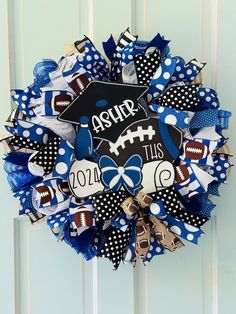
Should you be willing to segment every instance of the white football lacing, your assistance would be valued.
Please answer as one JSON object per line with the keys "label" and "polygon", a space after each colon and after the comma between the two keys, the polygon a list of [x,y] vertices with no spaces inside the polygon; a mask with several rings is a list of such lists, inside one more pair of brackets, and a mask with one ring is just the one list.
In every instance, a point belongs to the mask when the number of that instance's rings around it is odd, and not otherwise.
{"label": "white football lacing", "polygon": [[70,103],[70,101],[59,101],[55,103],[59,106],[68,106]]}
{"label": "white football lacing", "polygon": [[80,89],[83,90],[84,89],[84,85],[80,79],[78,78],[77,77],[76,81]]}
{"label": "white football lacing", "polygon": [[149,125],[147,129],[143,129],[142,126],[138,126],[136,131],[134,131],[132,132],[129,128],[127,131],[125,135],[120,135],[118,139],[115,143],[109,142],[110,147],[109,151],[117,156],[119,155],[119,153],[118,148],[122,147],[123,150],[125,147],[125,143],[128,142],[132,144],[134,143],[134,139],[137,138],[139,138],[140,142],[143,142],[145,136],[148,136],[148,140],[152,140],[153,137],[156,133],[154,129],[153,130],[153,126]]}
{"label": "white football lacing", "polygon": [[42,198],[47,197],[49,194],[49,192],[47,191],[43,192],[40,193],[40,194]]}
{"label": "white football lacing", "polygon": [[183,173],[178,165],[176,168],[176,170],[179,175],[182,181],[183,180],[185,179]]}
{"label": "white football lacing", "polygon": [[202,153],[202,149],[198,148],[188,147],[186,150],[187,152],[201,154]]}
{"label": "white football lacing", "polygon": [[86,218],[85,213],[81,213],[81,222],[82,226],[86,226]]}

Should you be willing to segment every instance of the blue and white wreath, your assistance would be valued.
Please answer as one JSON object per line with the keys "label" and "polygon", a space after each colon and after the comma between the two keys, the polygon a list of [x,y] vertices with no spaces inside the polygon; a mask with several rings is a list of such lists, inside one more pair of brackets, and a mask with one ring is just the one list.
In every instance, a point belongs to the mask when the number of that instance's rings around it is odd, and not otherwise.
{"label": "blue and white wreath", "polygon": [[206,64],[193,59],[186,63],[184,59],[170,54],[169,41],[158,33],[151,41],[140,40],[127,29],[119,37],[117,43],[112,36],[103,44],[106,57],[101,54],[88,37],[74,43],[72,51],[58,62],[45,58],[34,67],[34,83],[23,90],[19,89],[12,90],[12,100],[16,106],[5,123],[8,134],[1,140],[7,150],[4,160],[8,182],[21,207],[19,214],[28,216],[32,225],[45,220],[57,239],[63,240],[88,260],[96,256],[109,258],[117,269],[121,261],[133,264],[140,258],[147,265],[154,256],[183,247],[185,240],[196,244],[203,233],[201,228],[210,218],[215,205],[210,197],[219,195],[219,186],[226,183],[228,172],[231,166],[227,140],[223,135],[223,130],[228,128],[228,120],[231,113],[220,108],[220,103],[215,90],[201,86],[200,73]]}

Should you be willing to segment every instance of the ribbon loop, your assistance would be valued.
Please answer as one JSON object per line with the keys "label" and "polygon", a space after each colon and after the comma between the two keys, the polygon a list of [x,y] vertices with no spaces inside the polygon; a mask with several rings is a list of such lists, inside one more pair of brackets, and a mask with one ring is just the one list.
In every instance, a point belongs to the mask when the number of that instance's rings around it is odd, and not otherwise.
{"label": "ribbon loop", "polygon": [[156,238],[163,246],[166,249],[172,252],[179,248],[183,247],[184,245],[179,238],[178,238],[161,222],[158,218],[154,216],[150,216],[151,227],[154,231]]}

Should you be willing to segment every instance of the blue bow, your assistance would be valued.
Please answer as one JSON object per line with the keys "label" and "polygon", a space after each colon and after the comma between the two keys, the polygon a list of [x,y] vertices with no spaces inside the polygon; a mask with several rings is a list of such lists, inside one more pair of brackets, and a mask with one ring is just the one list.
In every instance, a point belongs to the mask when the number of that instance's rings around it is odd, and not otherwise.
{"label": "blue bow", "polygon": [[106,189],[110,191],[115,191],[119,190],[122,184],[128,192],[134,195],[141,187],[142,175],[141,171],[143,163],[142,159],[137,153],[129,158],[123,166],[118,166],[113,159],[106,155],[102,156],[99,161],[99,166],[101,170],[101,179]]}

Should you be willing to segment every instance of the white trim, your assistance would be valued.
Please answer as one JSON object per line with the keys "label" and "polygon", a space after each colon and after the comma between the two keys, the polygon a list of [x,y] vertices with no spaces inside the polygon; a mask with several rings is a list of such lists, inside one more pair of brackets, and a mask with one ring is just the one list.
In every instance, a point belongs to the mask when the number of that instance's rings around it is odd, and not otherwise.
{"label": "white trim", "polygon": [[97,257],[92,260],[92,265],[93,277],[92,275],[93,280],[92,284],[93,290],[93,314],[98,314],[98,282],[97,263]]}
{"label": "white trim", "polygon": [[212,242],[211,249],[212,255],[211,255],[212,275],[212,314],[218,314],[218,300],[219,302],[218,295],[218,262],[217,239],[217,222],[215,214],[211,219],[212,235]]}
{"label": "white trim", "polygon": [[89,38],[92,40],[90,41],[94,41],[94,0],[88,0],[88,22],[89,26],[88,24],[89,32]]}

